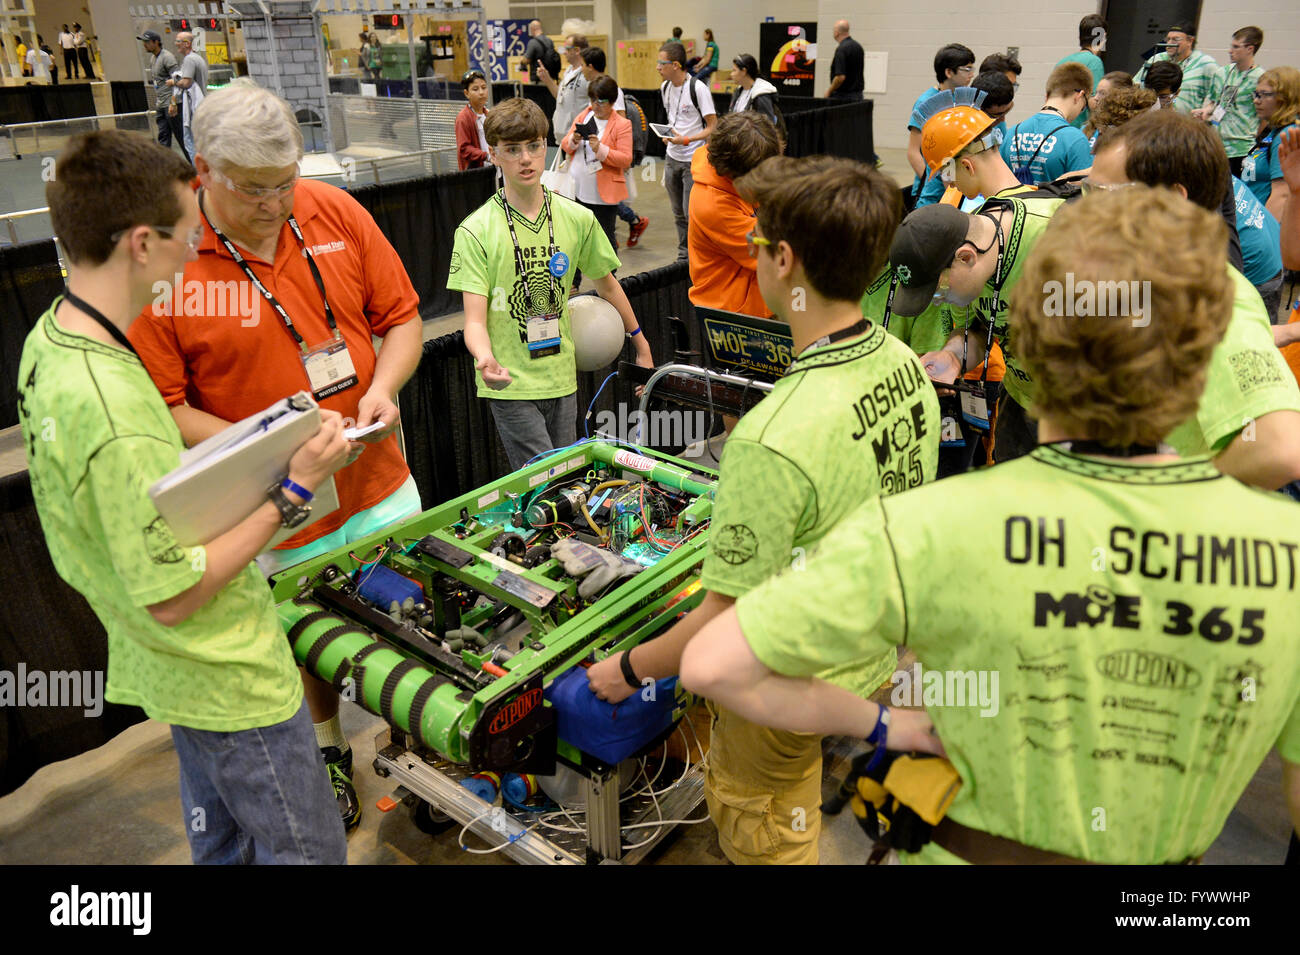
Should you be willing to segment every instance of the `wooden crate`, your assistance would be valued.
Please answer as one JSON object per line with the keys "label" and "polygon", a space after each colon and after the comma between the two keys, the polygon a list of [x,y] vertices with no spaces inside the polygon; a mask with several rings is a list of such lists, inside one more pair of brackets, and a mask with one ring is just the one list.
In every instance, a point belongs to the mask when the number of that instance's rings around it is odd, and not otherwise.
{"label": "wooden crate", "polygon": [[[656,65],[658,58],[658,51],[663,44],[663,40],[634,40],[618,42],[614,64],[616,71],[612,74],[621,88],[638,89],[657,89],[662,82]],[[694,56],[695,41],[688,40],[684,42],[687,58]]]}

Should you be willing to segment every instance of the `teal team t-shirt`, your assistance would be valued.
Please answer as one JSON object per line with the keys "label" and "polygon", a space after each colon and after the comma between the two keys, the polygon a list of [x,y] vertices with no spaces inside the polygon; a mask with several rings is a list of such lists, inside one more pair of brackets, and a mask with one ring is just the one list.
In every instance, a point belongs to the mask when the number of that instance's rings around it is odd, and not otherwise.
{"label": "teal team t-shirt", "polygon": [[[907,645],[921,661],[920,683],[896,688],[904,703],[923,703],[964,783],[948,814],[959,823],[1046,850],[1106,863],[1174,863],[1206,851],[1255,771],[1274,744],[1286,760],[1300,763],[1300,645],[1294,623],[1300,568],[1300,512],[1292,501],[1243,486],[1202,458],[1158,466],[1084,458],[1047,445],[1024,458],[865,504],[824,537],[803,571],[788,571],[740,598],[739,623],[755,655],[776,673],[806,677],[867,653]],[[958,859],[933,844],[904,861],[954,862]]]}
{"label": "teal team t-shirt", "polygon": [[1080,130],[1073,127],[1060,114],[1053,112],[1040,112],[1011,128],[1004,139],[1000,151],[1003,159],[1013,172],[1027,166],[1035,183],[1050,182],[1069,172],[1087,168],[1093,165],[1087,139]]}
{"label": "teal team t-shirt", "polygon": [[[1088,94],[1095,93],[1097,85],[1104,76],[1105,68],[1103,61],[1094,53],[1090,50],[1081,50],[1059,60],[1057,66],[1069,62],[1077,62],[1083,64],[1090,72],[1093,78],[1092,87]],[[1082,130],[1089,117],[1089,110],[1085,107],[1081,113],[1071,124],[1074,128]]]}
{"label": "teal team t-shirt", "polygon": [[63,579],[84,595],[108,633],[107,700],[137,706],[160,722],[213,731],[236,731],[279,724],[297,713],[303,698],[301,679],[264,578],[251,563],[192,616],[174,628],[160,625],[145,608],[182,593],[201,580],[206,558],[204,547],[181,547],[149,498],[148,487],[178,466],[184,445],[173,417],[140,360],[131,353],[64,330],[53,318],[58,299],[26,338],[19,370],[19,406],[35,501],[53,564]]}
{"label": "teal team t-shirt", "polygon": [[[916,357],[899,341],[874,324],[866,335],[808,350],[797,358],[769,395],[742,418],[725,445],[707,555],[701,578],[704,588],[735,598],[802,559],[802,554],[841,519],[870,497],[892,494],[934,479],[937,467],[940,419],[936,394]],[[889,678],[897,663],[894,652],[877,650],[869,660],[841,661],[850,665],[827,677],[848,689],[866,696]]]}
{"label": "teal team t-shirt", "polygon": [[1294,123],[1280,129],[1271,128],[1264,131],[1263,135],[1257,138],[1243,161],[1240,178],[1250,189],[1261,204],[1267,204],[1272,192],[1274,182],[1283,178],[1278,150],[1282,136],[1286,130],[1298,125]]}
{"label": "teal team t-shirt", "polygon": [[[499,391],[487,386],[476,371],[477,396],[501,400],[540,400],[566,396],[576,391],[576,371],[568,305],[575,267],[594,280],[604,277],[621,264],[593,214],[581,204],[548,191],[556,248],[566,259],[559,263],[549,245],[546,205],[533,222],[509,208],[526,271],[519,275],[502,191],[461,222],[456,231],[447,288],[487,296],[488,304],[487,328],[494,357],[512,375],[512,383]],[[529,316],[559,311],[561,347],[560,353],[532,359],[527,345],[526,320]]]}

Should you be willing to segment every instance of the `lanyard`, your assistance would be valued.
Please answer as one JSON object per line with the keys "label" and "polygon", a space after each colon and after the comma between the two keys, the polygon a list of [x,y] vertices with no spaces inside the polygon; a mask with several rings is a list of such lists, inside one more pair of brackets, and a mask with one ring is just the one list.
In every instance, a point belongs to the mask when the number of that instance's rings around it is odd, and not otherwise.
{"label": "lanyard", "polygon": [[[514,226],[512,211],[503,189],[500,195],[513,245],[515,261],[518,276],[522,279],[526,272],[522,251]],[[548,241],[547,256],[552,257],[559,251],[556,247],[550,205],[550,191],[543,185],[543,214],[547,222],[548,232]],[[556,277],[548,266],[546,270],[552,294],[552,307],[559,308],[559,284]]]}
{"label": "lanyard", "polygon": [[64,297],[68,302],[99,324],[117,343],[139,358],[138,354],[128,339],[120,329],[106,318],[101,312],[65,288]]}
{"label": "lanyard", "polygon": [[694,82],[694,78],[688,75],[686,79],[678,90],[678,95],[669,126],[680,135],[685,135],[682,131],[677,129],[677,125],[680,118],[683,105],[683,100],[689,96],[686,84]]}
{"label": "lanyard", "polygon": [[796,356],[796,360],[811,350],[818,348],[865,333],[869,330],[871,323],[864,317],[852,325],[838,330],[814,341],[808,345]]}
{"label": "lanyard", "polygon": [[[1001,290],[1006,278],[1003,273],[1005,246],[1005,235],[999,218],[988,216],[995,224],[998,247],[998,255],[995,267],[994,279],[994,293],[991,314],[988,324],[986,351],[981,378],[981,386],[987,382],[991,352],[995,338],[995,330]],[[968,317],[963,336],[962,368],[965,369],[967,356],[970,321]],[[1014,205],[1010,205],[1014,215]]]}
{"label": "lanyard", "polygon": [[[281,303],[258,278],[237,248],[209,219],[204,208],[202,192],[200,192],[199,207],[204,219],[227,251],[244,272],[249,280],[275,310],[298,346],[306,353],[309,349],[305,341]],[[302,247],[315,283],[321,296],[327,321],[334,338],[341,338],[337,323],[327,298],[324,282],[311,249],[306,243],[302,231],[291,213],[287,221],[296,239]]]}
{"label": "lanyard", "polygon": [[898,277],[896,272],[891,268],[890,285],[882,321],[882,327],[887,332],[892,314],[892,308],[898,283]]}

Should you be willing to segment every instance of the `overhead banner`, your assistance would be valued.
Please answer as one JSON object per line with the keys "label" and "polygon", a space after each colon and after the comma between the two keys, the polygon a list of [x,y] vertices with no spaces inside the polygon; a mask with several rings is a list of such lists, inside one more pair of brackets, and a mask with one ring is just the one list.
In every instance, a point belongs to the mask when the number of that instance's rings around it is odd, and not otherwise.
{"label": "overhead banner", "polygon": [[813,22],[803,23],[760,23],[760,48],[759,69],[783,95],[814,97],[817,23]]}

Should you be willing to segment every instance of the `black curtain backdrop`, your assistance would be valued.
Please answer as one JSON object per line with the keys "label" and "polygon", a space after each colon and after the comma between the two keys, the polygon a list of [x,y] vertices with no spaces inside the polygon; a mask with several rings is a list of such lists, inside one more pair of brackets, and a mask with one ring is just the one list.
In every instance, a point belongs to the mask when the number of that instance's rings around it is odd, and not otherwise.
{"label": "black curtain backdrop", "polygon": [[798,157],[823,154],[839,156],[869,163],[875,160],[872,119],[873,103],[870,99],[859,102],[785,115],[788,134],[787,155]]}
{"label": "black curtain backdrop", "polygon": [[[487,402],[476,397],[473,361],[464,345],[463,333],[459,332],[426,342],[419,368],[400,397],[408,461],[426,509],[508,474],[508,464]],[[676,343],[668,315],[681,318],[691,332],[693,345],[698,348],[695,316],[687,296],[690,275],[684,262],[619,280],[650,344],[656,365],[673,361]],[[639,406],[632,383],[616,377],[606,385],[593,407],[588,427],[594,431],[598,412],[622,410],[620,422]],[[578,436],[583,437],[583,423],[589,404],[616,364],[600,372],[579,373],[577,382]],[[629,343],[621,358],[634,361],[634,350]]]}
{"label": "black curtain backdrop", "polygon": [[421,319],[432,318],[461,309],[461,295],[446,288],[454,231],[461,221],[490,198],[495,188],[496,168],[488,167],[437,176],[355,188],[350,192],[372,215],[401,258],[420,298]]}
{"label": "black curtain backdrop", "polygon": [[143,82],[110,81],[110,88],[112,103],[112,109],[115,114],[125,113],[142,112],[151,110],[152,97],[149,90]]}
{"label": "black curtain backdrop", "polygon": [[65,84],[59,85],[33,85],[0,88],[0,126],[97,115],[92,92],[89,84]]}
{"label": "black curtain backdrop", "polygon": [[28,333],[41,315],[62,290],[64,284],[53,239],[0,248],[0,302],[4,303],[3,317],[0,321],[0,375],[4,376],[0,389],[0,429],[18,424],[16,383],[22,348]]}
{"label": "black curtain backdrop", "polygon": [[[0,565],[7,569],[0,577],[0,670],[8,671],[16,681],[20,662],[27,671],[99,671],[106,681],[107,654],[106,633],[83,597],[61,579],[52,565],[34,503],[27,471],[0,477]],[[0,797],[16,789],[41,767],[100,746],[126,728],[146,718],[141,709],[105,703],[102,714],[94,718],[85,716],[86,707],[0,706]]]}

